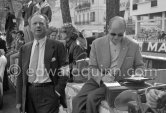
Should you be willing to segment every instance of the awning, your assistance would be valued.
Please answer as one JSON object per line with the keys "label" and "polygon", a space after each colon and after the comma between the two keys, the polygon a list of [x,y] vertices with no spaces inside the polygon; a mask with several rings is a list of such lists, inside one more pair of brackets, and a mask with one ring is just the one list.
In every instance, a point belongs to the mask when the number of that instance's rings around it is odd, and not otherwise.
{"label": "awning", "polygon": [[155,53],[151,52],[140,52],[142,53],[142,57],[145,58],[157,60],[162,60],[166,61],[166,54]]}

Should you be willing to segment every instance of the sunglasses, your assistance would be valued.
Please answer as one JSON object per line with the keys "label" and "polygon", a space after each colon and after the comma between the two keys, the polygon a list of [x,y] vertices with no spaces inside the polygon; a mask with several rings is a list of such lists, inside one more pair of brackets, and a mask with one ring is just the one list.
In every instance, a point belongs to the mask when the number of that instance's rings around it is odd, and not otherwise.
{"label": "sunglasses", "polygon": [[110,32],[111,36],[115,36],[122,37],[124,35],[120,33],[121,34],[111,33]]}

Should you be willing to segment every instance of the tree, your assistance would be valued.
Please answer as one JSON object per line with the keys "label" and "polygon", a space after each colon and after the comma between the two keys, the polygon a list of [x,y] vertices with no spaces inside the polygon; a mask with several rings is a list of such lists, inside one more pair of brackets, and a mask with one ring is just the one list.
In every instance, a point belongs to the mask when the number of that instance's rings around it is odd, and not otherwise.
{"label": "tree", "polygon": [[72,23],[70,12],[69,4],[69,0],[60,0],[60,4],[62,15],[63,23]]}
{"label": "tree", "polygon": [[106,0],[106,33],[108,30],[109,20],[113,17],[115,16],[119,16],[119,11],[120,7],[119,9],[120,1],[118,0]]}

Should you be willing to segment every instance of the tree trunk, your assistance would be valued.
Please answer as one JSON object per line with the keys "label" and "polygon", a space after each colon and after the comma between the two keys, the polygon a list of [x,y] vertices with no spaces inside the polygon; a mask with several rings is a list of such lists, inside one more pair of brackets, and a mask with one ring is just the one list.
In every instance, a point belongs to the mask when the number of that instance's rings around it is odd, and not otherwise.
{"label": "tree trunk", "polygon": [[120,10],[119,6],[120,2],[119,0],[106,0],[106,32],[108,32],[108,28],[109,22],[110,19],[115,16],[119,16],[119,8]]}
{"label": "tree trunk", "polygon": [[63,22],[64,24],[67,23],[72,23],[70,12],[69,4],[69,0],[60,0],[60,4],[62,15]]}

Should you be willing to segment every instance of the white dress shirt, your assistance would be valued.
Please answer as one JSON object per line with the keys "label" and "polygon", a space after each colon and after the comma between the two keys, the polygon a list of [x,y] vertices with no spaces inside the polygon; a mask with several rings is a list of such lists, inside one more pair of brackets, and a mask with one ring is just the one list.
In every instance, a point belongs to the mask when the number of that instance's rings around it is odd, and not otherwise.
{"label": "white dress shirt", "polygon": [[[45,47],[47,37],[46,37],[42,39],[41,38],[38,42],[39,42],[39,55],[38,64],[36,72],[36,78],[34,82],[35,83],[42,83],[51,82],[51,80],[49,76],[46,72],[46,67],[45,69],[44,61]],[[29,67],[31,64],[32,63],[34,62],[31,62],[32,60],[32,56],[34,52],[35,46],[37,42],[37,40],[34,39],[31,52],[30,61],[30,64]]]}
{"label": "white dress shirt", "polygon": [[113,41],[110,41],[110,46],[111,60],[111,67],[109,68],[113,69],[117,67],[117,64],[118,60],[121,47],[120,43],[119,43],[116,45],[111,42]]}

